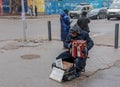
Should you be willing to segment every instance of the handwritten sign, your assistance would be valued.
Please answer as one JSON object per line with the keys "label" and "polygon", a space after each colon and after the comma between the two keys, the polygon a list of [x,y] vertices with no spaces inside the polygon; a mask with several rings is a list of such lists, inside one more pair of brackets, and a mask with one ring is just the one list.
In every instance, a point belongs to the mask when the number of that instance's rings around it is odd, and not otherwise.
{"label": "handwritten sign", "polygon": [[65,71],[57,68],[55,67],[53,67],[52,71],[49,77],[50,78],[59,82],[62,82],[63,76]]}
{"label": "handwritten sign", "polygon": [[57,59],[55,62],[56,66],[63,69],[63,66],[62,59]]}

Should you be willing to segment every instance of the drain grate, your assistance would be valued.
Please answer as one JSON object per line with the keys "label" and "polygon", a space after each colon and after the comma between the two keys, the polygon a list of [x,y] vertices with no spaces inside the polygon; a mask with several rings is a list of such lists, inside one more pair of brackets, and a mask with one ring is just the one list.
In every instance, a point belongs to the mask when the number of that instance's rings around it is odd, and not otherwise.
{"label": "drain grate", "polygon": [[35,59],[40,58],[40,55],[32,54],[28,54],[26,55],[22,55],[21,58],[24,59]]}

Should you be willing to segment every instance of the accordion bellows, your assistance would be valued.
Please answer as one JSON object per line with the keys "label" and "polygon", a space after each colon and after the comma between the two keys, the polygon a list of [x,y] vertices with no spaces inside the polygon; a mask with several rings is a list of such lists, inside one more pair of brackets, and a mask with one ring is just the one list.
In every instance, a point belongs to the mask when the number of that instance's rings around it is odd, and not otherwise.
{"label": "accordion bellows", "polygon": [[86,41],[84,40],[76,40],[72,41],[72,47],[70,51],[70,52],[74,58],[80,57],[81,58],[85,58],[86,56],[83,52],[82,54],[82,50],[86,47]]}

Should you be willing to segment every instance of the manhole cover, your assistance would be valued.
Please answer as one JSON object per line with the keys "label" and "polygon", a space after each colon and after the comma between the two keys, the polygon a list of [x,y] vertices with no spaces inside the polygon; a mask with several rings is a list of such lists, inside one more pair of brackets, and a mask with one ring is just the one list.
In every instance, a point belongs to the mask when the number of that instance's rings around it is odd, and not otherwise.
{"label": "manhole cover", "polygon": [[33,59],[40,58],[40,55],[32,54],[28,54],[26,55],[22,55],[21,58],[26,59]]}

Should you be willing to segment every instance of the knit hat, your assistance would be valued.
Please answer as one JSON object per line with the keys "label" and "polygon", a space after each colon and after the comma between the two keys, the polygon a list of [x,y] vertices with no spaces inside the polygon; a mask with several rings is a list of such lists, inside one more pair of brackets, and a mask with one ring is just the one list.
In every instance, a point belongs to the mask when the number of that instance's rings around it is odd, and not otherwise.
{"label": "knit hat", "polygon": [[70,30],[70,33],[75,33],[73,32],[79,33],[80,32],[80,28],[79,27],[76,23]]}

